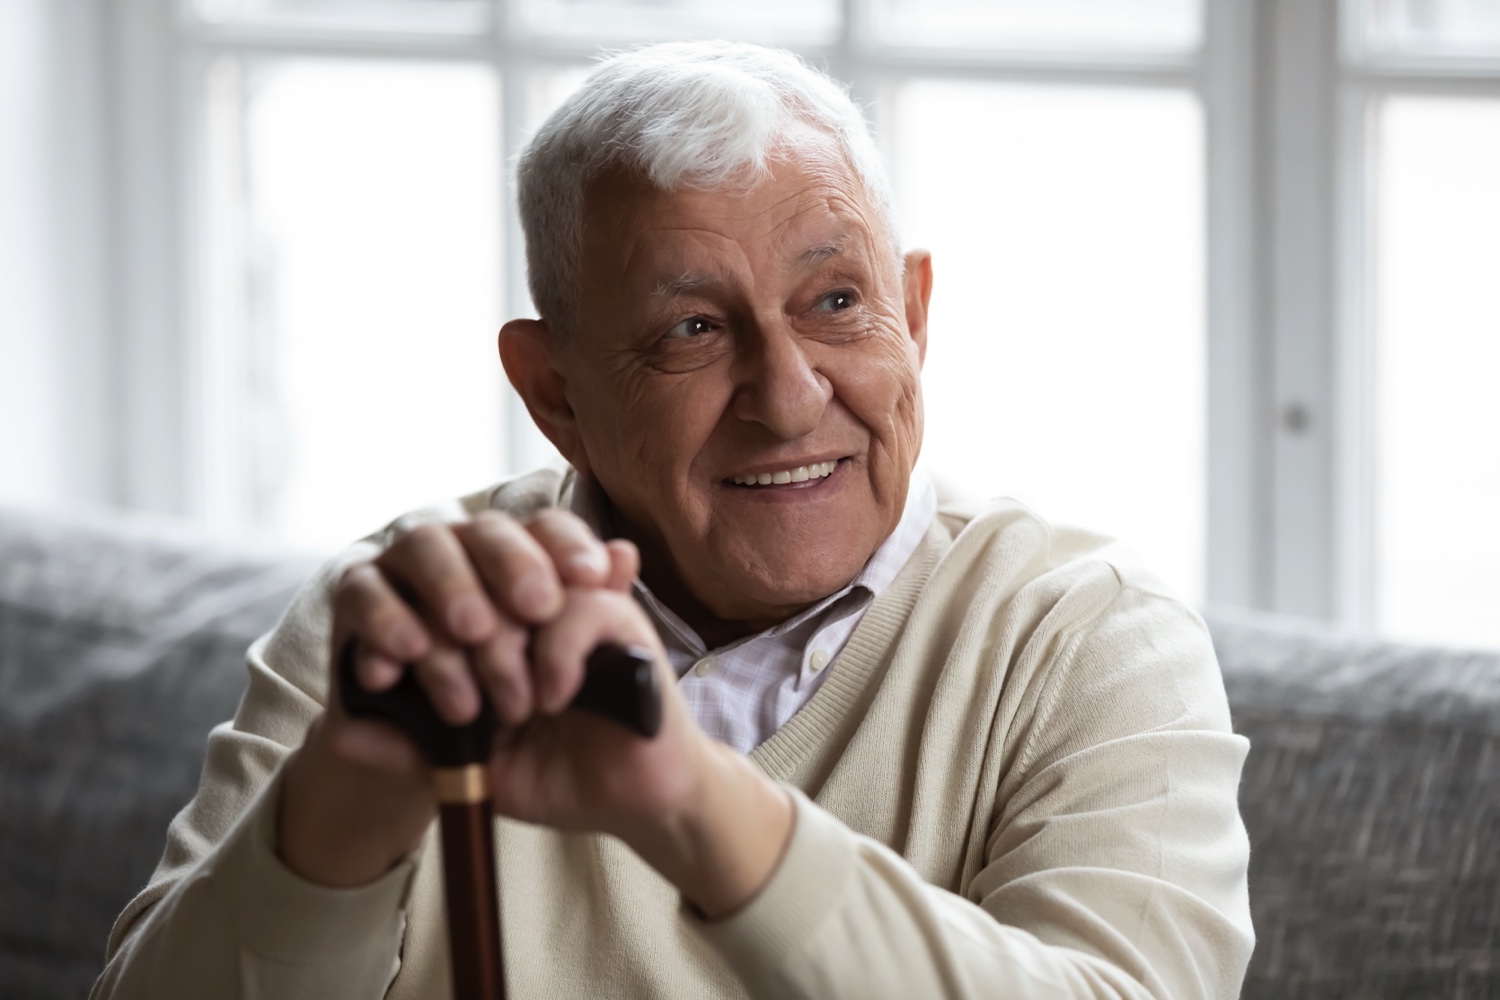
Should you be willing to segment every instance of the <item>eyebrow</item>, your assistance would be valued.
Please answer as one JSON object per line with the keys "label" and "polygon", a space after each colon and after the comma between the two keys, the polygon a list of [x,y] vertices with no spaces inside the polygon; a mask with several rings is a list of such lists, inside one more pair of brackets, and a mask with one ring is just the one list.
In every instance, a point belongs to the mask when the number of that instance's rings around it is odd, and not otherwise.
{"label": "eyebrow", "polygon": [[[652,292],[654,296],[668,298],[723,287],[723,282],[718,278],[691,272],[685,272],[675,277],[659,279]],[[834,242],[822,244],[811,247],[798,256],[799,264],[805,268],[838,257],[844,253],[847,241],[845,237],[841,236]]]}
{"label": "eyebrow", "polygon": [[818,245],[810,248],[800,256],[800,262],[803,266],[820,263],[838,256],[844,252],[847,240],[841,235],[836,242]]}
{"label": "eyebrow", "polygon": [[689,294],[708,288],[721,288],[723,284],[720,280],[705,275],[686,272],[674,278],[663,278],[656,283],[653,294],[659,297],[670,297]]}

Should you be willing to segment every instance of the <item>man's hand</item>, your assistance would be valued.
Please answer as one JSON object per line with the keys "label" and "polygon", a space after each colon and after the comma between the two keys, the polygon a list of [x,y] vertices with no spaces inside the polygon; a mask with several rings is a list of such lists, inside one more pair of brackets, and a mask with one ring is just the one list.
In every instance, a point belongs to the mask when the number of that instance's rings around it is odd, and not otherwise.
{"label": "man's hand", "polygon": [[[626,593],[638,570],[638,556],[630,542],[601,543],[580,519],[561,511],[546,511],[524,525],[501,513],[486,510],[463,524],[419,526],[401,535],[377,559],[346,569],[334,593],[330,664],[351,641],[357,649],[356,671],[361,683],[374,692],[392,686],[409,662],[438,712],[452,723],[468,722],[478,713],[480,697],[491,697],[504,725],[522,724],[541,706],[557,704],[557,679],[533,671],[526,655],[530,631],[556,618],[565,606],[565,588],[611,588]],[[278,852],[291,869],[311,881],[330,886],[353,886],[373,881],[415,848],[437,812],[427,765],[406,737],[383,723],[348,719],[333,698],[287,765],[278,820]]]}
{"label": "man's hand", "polygon": [[682,892],[705,916],[715,918],[735,911],[754,895],[774,871],[792,829],[791,799],[743,756],[705,736],[689,715],[654,629],[634,599],[613,589],[568,589],[562,614],[537,632],[532,648],[537,672],[558,679],[558,707],[565,706],[582,683],[585,657],[597,644],[609,641],[651,649],[663,694],[661,730],[649,741],[588,712],[554,714],[549,704],[492,757],[489,779],[497,813],[557,828],[599,831],[620,837]]}
{"label": "man's hand", "polygon": [[[391,687],[409,662],[440,715],[457,724],[473,719],[484,696],[494,703],[503,727],[489,770],[496,811],[502,814],[553,827],[611,833],[620,836],[710,917],[730,912],[754,894],[774,868],[791,828],[791,805],[785,794],[740,756],[706,738],[691,720],[654,629],[628,592],[639,566],[635,547],[625,540],[602,543],[574,516],[552,510],[523,525],[498,512],[486,512],[463,524],[413,528],[375,560],[348,569],[335,592],[331,663],[350,640],[356,642],[358,680],[372,691]],[[428,768],[407,738],[382,723],[348,719],[333,698],[287,766],[279,817],[279,851],[290,868],[312,881],[333,887],[372,882],[417,846],[437,811]],[[651,649],[663,692],[663,724],[656,738],[648,741],[591,714],[564,711],[582,683],[585,657],[605,640]]]}

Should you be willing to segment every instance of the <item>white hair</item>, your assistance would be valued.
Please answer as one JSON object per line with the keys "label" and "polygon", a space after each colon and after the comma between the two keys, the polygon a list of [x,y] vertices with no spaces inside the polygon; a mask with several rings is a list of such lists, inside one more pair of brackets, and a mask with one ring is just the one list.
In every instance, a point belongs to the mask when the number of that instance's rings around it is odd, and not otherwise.
{"label": "white hair", "polygon": [[612,55],[595,66],[580,89],[546,120],[521,154],[517,164],[518,199],[527,252],[529,289],[541,317],[555,327],[571,328],[580,280],[584,195],[589,184],[609,169],[623,169],[662,190],[708,190],[765,176],[772,162],[808,148],[807,130],[822,134],[855,172],[895,254],[900,255],[892,219],[890,186],[864,117],[842,87],[789,52],[742,43],[694,42],[657,44]]}

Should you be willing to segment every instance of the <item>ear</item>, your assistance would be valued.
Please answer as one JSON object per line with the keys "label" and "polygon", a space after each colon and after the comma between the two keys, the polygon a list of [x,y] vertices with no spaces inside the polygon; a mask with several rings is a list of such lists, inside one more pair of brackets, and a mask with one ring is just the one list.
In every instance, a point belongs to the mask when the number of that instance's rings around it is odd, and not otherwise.
{"label": "ear", "polygon": [[928,308],[932,287],[932,263],[930,251],[914,250],[905,253],[903,275],[906,322],[909,334],[918,347],[919,363],[924,360],[927,341],[927,322]]}
{"label": "ear", "polygon": [[521,398],[535,424],[576,470],[587,471],[587,462],[577,430],[575,415],[566,397],[566,376],[560,365],[553,334],[543,320],[517,319],[506,323],[499,332],[498,347],[502,364],[511,383]]}

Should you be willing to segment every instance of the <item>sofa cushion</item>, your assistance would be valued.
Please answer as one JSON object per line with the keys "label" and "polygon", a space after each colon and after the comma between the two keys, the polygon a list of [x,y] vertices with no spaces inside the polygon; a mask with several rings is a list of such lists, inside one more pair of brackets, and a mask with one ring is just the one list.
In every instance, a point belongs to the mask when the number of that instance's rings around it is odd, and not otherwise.
{"label": "sofa cushion", "polygon": [[1248,1000],[1348,997],[1373,998],[1500,997],[1500,654],[1458,652],[1357,640],[1276,619],[1219,616],[1210,622],[1229,692],[1235,728],[1252,740],[1240,796],[1251,843],[1251,903],[1258,940],[1243,996]]}
{"label": "sofa cushion", "polygon": [[142,521],[79,523],[5,512],[0,519],[0,811],[0,997],[84,998],[103,964],[103,950],[112,919],[146,882],[158,859],[167,825],[195,790],[208,728],[232,715],[245,683],[244,651],[254,637],[272,627],[313,560],[230,550]]}

